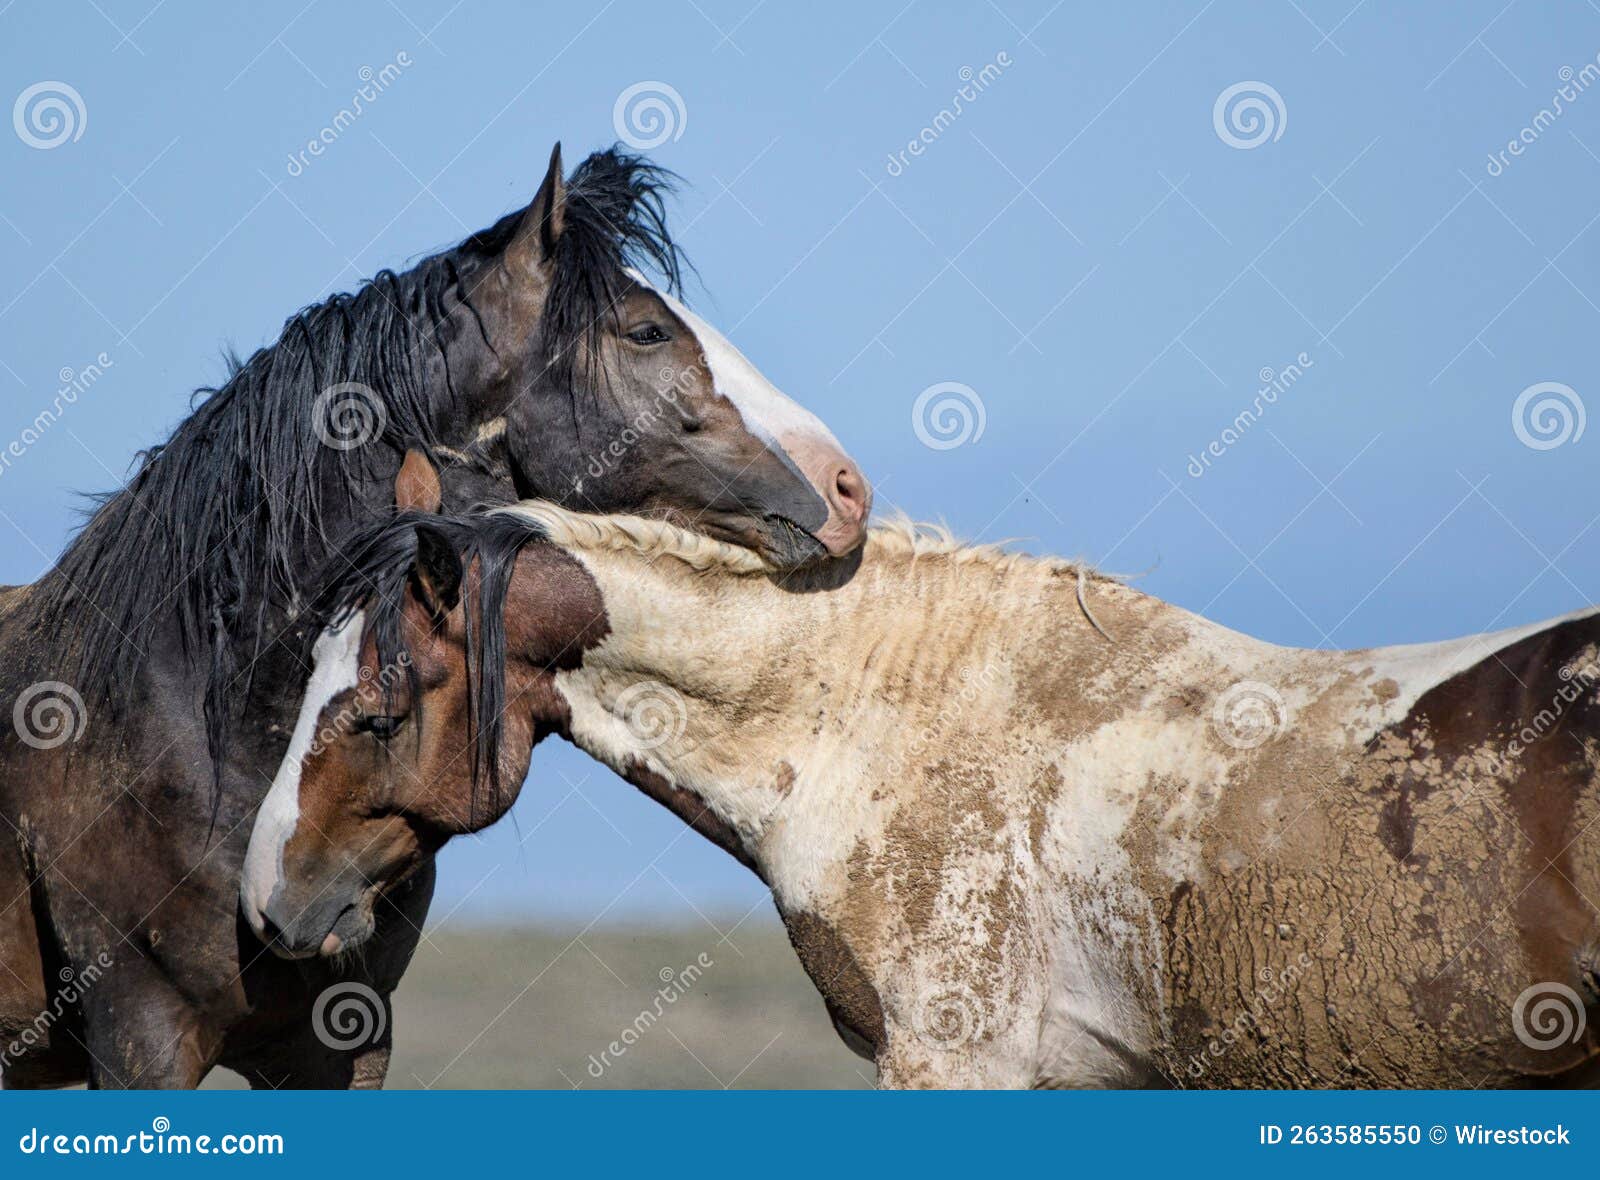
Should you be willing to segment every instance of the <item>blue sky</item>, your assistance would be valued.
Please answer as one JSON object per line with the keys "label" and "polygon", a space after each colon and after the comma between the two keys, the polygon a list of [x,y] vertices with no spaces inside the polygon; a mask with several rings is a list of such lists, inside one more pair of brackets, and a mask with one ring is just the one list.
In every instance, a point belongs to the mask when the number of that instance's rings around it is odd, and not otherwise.
{"label": "blue sky", "polygon": [[[983,539],[1011,538],[1143,576],[1143,589],[1275,642],[1349,647],[1447,637],[1536,620],[1600,598],[1600,497],[1593,492],[1600,428],[1579,432],[1583,404],[1600,408],[1600,87],[1592,91],[1600,15],[1593,5],[1313,3],[1076,5],[1023,3],[795,6],[751,0],[553,5],[102,3],[67,0],[0,11],[0,75],[14,120],[0,148],[0,583],[34,580],[59,550],[77,518],[75,493],[116,485],[137,448],[159,440],[186,412],[192,388],[220,379],[222,346],[253,350],[297,307],[460,238],[529,198],[553,140],[574,160],[624,134],[648,139],[618,97],[664,98],[669,121],[653,154],[688,180],[674,218],[704,281],[691,300],[782,387],[828,420],[892,504]],[[435,916],[551,915],[577,920],[761,913],[763,892],[747,873],[574,750],[542,749],[513,822],[448,850]],[[44,435],[7,454],[62,386],[93,363],[105,369]],[[316,156],[291,161],[387,65],[382,92]],[[913,417],[922,394],[927,411],[954,396],[973,425],[947,439]]]}

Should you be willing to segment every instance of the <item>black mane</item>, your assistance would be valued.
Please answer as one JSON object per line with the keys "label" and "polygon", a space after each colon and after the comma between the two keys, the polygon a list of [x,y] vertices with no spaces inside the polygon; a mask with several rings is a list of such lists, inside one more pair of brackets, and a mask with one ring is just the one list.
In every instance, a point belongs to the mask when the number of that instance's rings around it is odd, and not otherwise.
{"label": "black mane", "polygon": [[[376,477],[375,451],[394,463],[407,447],[433,454],[442,426],[466,411],[451,375],[452,311],[463,305],[483,337],[484,325],[469,295],[471,279],[510,244],[524,215],[522,210],[404,272],[382,271],[357,290],[305,308],[287,320],[278,340],[235,367],[222,388],[197,390],[198,406],[164,443],[140,454],[136,474],[123,489],[97,498],[93,514],[39,586],[40,627],[74,654],[77,689],[120,708],[134,691],[137,673],[164,629],[172,626],[187,658],[204,670],[207,742],[219,784],[233,689],[244,685],[266,642],[270,612],[295,608],[301,581],[341,539],[324,531],[329,522],[363,518],[360,490]],[[539,330],[545,363],[569,391],[577,357],[597,354],[600,331],[624,284],[624,267],[639,264],[660,271],[674,289],[680,280],[680,255],[665,226],[663,200],[673,176],[615,148],[586,158],[569,179],[551,286]],[[359,451],[338,451],[318,441],[318,396],[341,381],[366,385],[381,398],[386,424],[379,441]],[[443,389],[427,385],[430,361],[445,374]]]}
{"label": "black mane", "polygon": [[343,554],[326,568],[310,612],[317,632],[345,623],[358,610],[365,611],[364,627],[374,635],[381,683],[392,696],[396,670],[404,669],[410,685],[412,708],[420,713],[421,705],[413,662],[404,639],[403,611],[417,552],[418,525],[440,533],[473,575],[464,579],[462,597],[465,615],[469,734],[472,750],[472,818],[500,814],[503,788],[499,754],[506,698],[506,599],[518,556],[524,547],[547,536],[538,525],[515,515],[500,513],[454,515],[401,512],[356,534]]}

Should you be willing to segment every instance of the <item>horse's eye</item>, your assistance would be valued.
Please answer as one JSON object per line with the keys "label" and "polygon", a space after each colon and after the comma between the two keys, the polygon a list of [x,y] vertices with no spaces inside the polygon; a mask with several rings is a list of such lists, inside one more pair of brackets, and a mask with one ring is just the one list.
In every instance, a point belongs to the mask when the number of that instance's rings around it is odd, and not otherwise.
{"label": "horse's eye", "polygon": [[405,722],[405,717],[381,715],[368,715],[361,718],[356,725],[357,731],[369,733],[382,741],[388,741],[399,733]]}
{"label": "horse's eye", "polygon": [[670,338],[659,326],[653,323],[648,323],[633,329],[627,333],[628,339],[636,344],[644,346],[666,343]]}

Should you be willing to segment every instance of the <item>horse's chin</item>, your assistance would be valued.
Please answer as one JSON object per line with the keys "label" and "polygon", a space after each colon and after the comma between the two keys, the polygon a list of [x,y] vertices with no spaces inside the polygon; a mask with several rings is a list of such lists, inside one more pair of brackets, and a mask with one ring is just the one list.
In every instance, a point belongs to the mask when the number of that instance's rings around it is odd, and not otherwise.
{"label": "horse's chin", "polygon": [[335,958],[356,951],[375,934],[376,924],[369,898],[346,908],[340,915],[318,949],[317,954],[324,958]]}
{"label": "horse's chin", "polygon": [[813,534],[783,516],[770,516],[762,520],[753,548],[778,571],[789,571],[803,569],[820,564],[830,559],[829,549]]}

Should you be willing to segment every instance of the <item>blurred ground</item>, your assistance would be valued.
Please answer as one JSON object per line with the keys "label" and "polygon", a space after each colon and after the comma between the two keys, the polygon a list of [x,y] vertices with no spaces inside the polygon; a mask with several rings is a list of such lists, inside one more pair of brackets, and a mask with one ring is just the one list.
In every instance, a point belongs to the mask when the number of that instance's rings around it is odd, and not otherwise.
{"label": "blurred ground", "polygon": [[[389,1088],[835,1088],[871,1086],[875,1068],[843,1047],[775,917],[754,914],[724,939],[708,921],[688,926],[561,928],[474,928],[456,923],[428,935],[396,995],[395,1052],[389,1075]],[[207,1087],[238,1085],[236,1077],[218,1070]]]}

